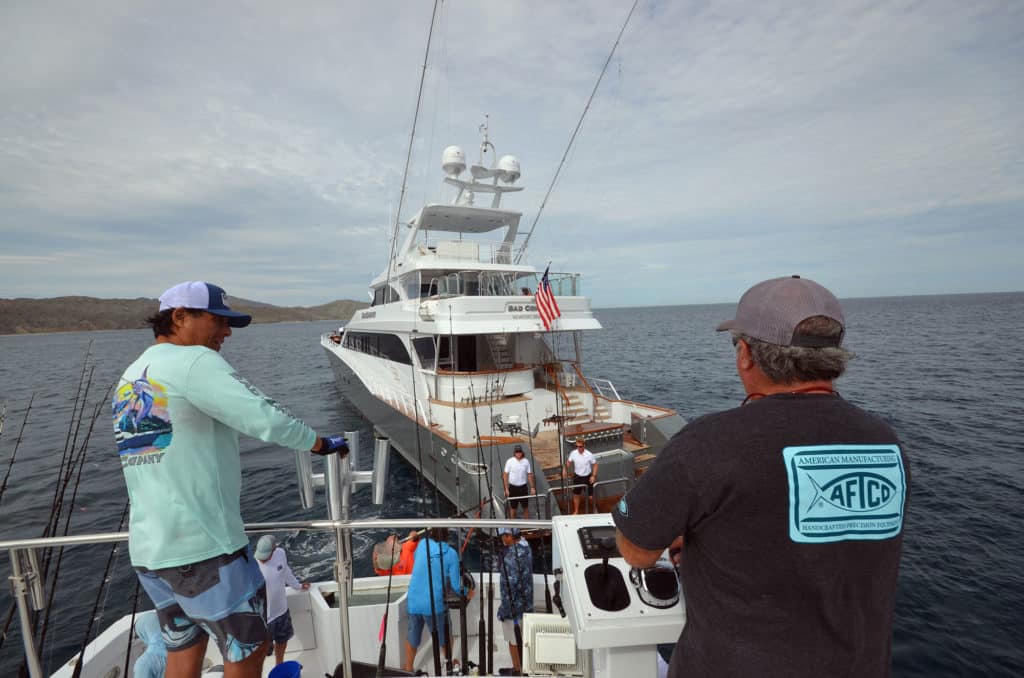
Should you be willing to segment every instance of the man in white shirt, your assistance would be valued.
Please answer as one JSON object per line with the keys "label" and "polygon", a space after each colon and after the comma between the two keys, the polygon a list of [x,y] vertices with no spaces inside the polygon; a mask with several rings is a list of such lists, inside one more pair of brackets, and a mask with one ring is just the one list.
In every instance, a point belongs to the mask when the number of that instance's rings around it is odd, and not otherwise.
{"label": "man in white shirt", "polygon": [[[572,467],[574,476],[572,482],[573,486],[573,514],[579,514],[582,495],[585,489],[589,498],[593,497],[594,490],[593,486],[597,476],[598,466],[595,455],[586,448],[583,438],[576,438],[576,449],[569,456],[566,463],[567,468]],[[589,513],[589,500],[586,507]]]}
{"label": "man in white shirt", "polygon": [[267,609],[267,628],[274,646],[275,666],[283,663],[288,640],[294,635],[292,621],[288,608],[285,585],[297,590],[307,590],[310,584],[300,582],[294,575],[289,566],[283,548],[278,547],[275,537],[271,535],[263,535],[258,542],[254,554],[266,583]]}
{"label": "man in white shirt", "polygon": [[513,457],[507,460],[504,468],[503,477],[505,493],[508,500],[507,506],[509,518],[516,518],[517,508],[522,508],[524,520],[529,518],[529,501],[526,497],[530,494],[536,494],[534,477],[530,461],[526,459],[523,449],[520,445],[516,445],[513,452]]}

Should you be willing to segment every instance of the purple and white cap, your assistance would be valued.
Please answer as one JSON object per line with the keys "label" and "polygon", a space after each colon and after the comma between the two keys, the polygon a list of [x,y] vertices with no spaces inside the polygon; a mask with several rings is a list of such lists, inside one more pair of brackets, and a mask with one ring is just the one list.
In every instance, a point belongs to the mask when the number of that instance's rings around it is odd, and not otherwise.
{"label": "purple and white cap", "polygon": [[825,337],[796,334],[796,327],[809,317],[822,316],[835,320],[845,328],[845,321],[838,299],[827,289],[814,281],[795,275],[764,281],[750,288],[740,299],[734,319],[718,324],[716,331],[732,330],[755,339],[782,346],[805,347],[819,347],[839,346],[842,340],[842,333],[837,337]]}
{"label": "purple and white cap", "polygon": [[159,311],[177,308],[184,308],[204,310],[212,314],[228,318],[230,327],[241,328],[247,326],[252,321],[252,316],[231,310],[226,303],[226,293],[223,288],[206,282],[196,281],[188,281],[176,285],[168,289],[159,298],[160,304]]}

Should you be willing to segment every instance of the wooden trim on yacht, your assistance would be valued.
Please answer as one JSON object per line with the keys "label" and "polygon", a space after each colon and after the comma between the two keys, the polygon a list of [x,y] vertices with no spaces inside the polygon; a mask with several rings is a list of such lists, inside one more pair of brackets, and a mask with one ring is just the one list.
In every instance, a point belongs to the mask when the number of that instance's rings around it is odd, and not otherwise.
{"label": "wooden trim on yacht", "polygon": [[525,402],[524,401],[532,400],[531,396],[519,395],[517,396],[504,396],[496,398],[478,398],[474,401],[460,402],[447,401],[434,398],[429,398],[430,404],[459,408],[470,408],[484,404]]}

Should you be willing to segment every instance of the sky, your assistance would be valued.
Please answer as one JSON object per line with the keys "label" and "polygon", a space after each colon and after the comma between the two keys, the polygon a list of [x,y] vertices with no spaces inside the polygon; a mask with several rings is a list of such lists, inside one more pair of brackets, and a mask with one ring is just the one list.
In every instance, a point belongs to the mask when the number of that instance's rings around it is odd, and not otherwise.
{"label": "sky", "polygon": [[[539,268],[578,273],[595,307],[729,302],[761,279],[792,274],[813,278],[844,297],[1024,290],[1024,3],[1013,1],[840,2],[812,6],[801,2],[638,2],[531,239],[528,260]],[[180,280],[209,279],[235,296],[282,305],[313,305],[343,298],[365,300],[368,282],[384,269],[395,219],[434,3],[428,0],[309,2],[62,2],[7,0],[0,4],[0,297],[154,297]],[[402,208],[403,222],[425,202],[448,201],[439,162],[444,146],[459,144],[474,162],[485,114],[498,155],[517,155],[525,190],[502,201],[531,224],[632,3],[612,0],[476,2],[457,0],[438,4]]]}

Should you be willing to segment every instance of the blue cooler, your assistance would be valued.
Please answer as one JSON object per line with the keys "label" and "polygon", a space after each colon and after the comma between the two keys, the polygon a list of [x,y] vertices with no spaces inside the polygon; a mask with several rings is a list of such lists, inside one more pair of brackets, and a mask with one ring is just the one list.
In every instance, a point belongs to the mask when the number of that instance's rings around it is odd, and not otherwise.
{"label": "blue cooler", "polygon": [[286,661],[272,668],[267,678],[300,678],[302,666],[298,661]]}

